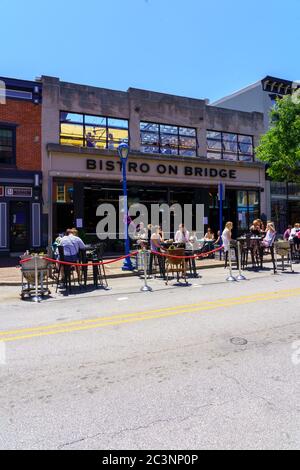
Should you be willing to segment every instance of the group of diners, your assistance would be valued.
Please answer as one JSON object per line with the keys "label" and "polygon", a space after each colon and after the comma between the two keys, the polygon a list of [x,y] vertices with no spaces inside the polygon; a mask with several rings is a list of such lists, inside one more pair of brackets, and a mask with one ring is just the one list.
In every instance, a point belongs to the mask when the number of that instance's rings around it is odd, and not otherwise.
{"label": "group of diners", "polygon": [[203,238],[198,238],[196,231],[189,231],[184,224],[180,224],[173,239],[167,239],[161,226],[157,225],[157,226],[148,225],[146,228],[142,222],[137,226],[134,238],[136,243],[139,248],[145,248],[150,249],[150,253],[149,274],[152,275],[154,262],[158,266],[161,277],[165,277],[165,255],[169,253],[169,249],[183,249],[190,266],[191,272],[195,278],[197,275],[195,258],[191,258],[193,255],[202,253],[206,256],[210,256],[210,252],[216,248],[221,246],[222,243],[220,233],[219,231],[217,238],[209,227]]}
{"label": "group of diners", "polygon": [[294,227],[291,225],[290,224],[284,234],[284,240],[288,241],[293,244],[296,252],[300,252],[300,223],[296,223],[295,222]]}

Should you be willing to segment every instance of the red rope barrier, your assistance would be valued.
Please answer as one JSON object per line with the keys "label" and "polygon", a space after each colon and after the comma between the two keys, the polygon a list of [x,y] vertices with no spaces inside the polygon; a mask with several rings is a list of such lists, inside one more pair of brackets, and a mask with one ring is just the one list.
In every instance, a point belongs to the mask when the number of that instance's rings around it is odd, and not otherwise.
{"label": "red rope barrier", "polygon": [[[136,256],[139,252],[137,251],[127,255],[111,260],[94,263],[81,263],[69,262],[57,260],[43,256],[45,257],[41,258],[49,262],[63,265],[79,267],[85,267],[94,266],[107,265],[112,264],[130,257]],[[208,256],[222,250],[223,246],[214,250],[204,253],[197,254],[192,256],[184,255],[186,256],[177,256],[170,253],[166,253],[151,251],[151,254],[167,258],[188,260],[189,259],[196,259]],[[26,259],[20,261],[20,264],[23,264],[33,260],[34,257]]]}
{"label": "red rope barrier", "polygon": [[[110,260],[105,262],[91,263],[81,263],[69,262],[57,260],[55,260],[51,258],[45,257],[41,258],[45,260],[52,263],[55,263],[63,265],[79,267],[83,267],[96,266],[112,264],[130,257],[138,255],[138,251],[132,253],[128,255],[123,256],[116,259]],[[29,258],[24,260],[20,261],[20,265],[25,263],[33,260],[35,258]]]}
{"label": "red rope barrier", "polygon": [[187,256],[178,256],[167,253],[166,253],[151,251],[151,254],[160,256],[168,258],[179,259],[183,259],[187,260],[190,259],[195,259],[208,256],[222,250],[223,248],[223,246],[214,250],[204,253],[202,253],[191,256],[185,255]]}

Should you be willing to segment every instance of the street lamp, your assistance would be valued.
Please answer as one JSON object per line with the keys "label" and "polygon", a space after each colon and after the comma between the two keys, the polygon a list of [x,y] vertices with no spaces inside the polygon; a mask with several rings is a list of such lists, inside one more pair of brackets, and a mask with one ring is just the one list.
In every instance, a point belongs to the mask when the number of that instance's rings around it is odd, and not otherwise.
{"label": "street lamp", "polygon": [[[129,152],[129,146],[125,143],[121,143],[118,148],[118,153],[122,164],[123,186],[124,210],[124,218],[125,240],[125,254],[128,255],[130,254],[130,245],[128,225],[128,213],[127,190],[127,164]],[[129,257],[124,260],[124,264],[122,270],[125,271],[132,271],[133,268],[130,257]]]}

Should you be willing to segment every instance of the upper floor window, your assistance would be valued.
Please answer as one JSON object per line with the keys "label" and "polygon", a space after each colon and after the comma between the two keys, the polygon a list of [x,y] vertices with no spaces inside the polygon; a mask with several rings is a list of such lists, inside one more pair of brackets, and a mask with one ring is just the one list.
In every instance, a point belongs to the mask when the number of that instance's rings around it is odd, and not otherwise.
{"label": "upper floor window", "polygon": [[12,128],[0,125],[0,164],[11,165],[15,164],[16,157],[15,154],[15,135],[16,131],[15,128]]}
{"label": "upper floor window", "polygon": [[72,145],[80,147],[87,147],[113,150],[117,148],[121,142],[129,142],[128,120],[118,119],[106,117],[72,113],[66,112],[60,112],[60,143],[66,145]]}
{"label": "upper floor window", "polygon": [[213,159],[221,159],[235,161],[254,161],[254,156],[253,137],[251,136],[215,131],[207,131],[207,157]]}
{"label": "upper floor window", "polygon": [[188,128],[156,123],[142,122],[140,123],[141,141],[141,151],[147,153],[158,153],[168,155],[195,156],[197,155],[197,138],[196,129],[192,128]]}

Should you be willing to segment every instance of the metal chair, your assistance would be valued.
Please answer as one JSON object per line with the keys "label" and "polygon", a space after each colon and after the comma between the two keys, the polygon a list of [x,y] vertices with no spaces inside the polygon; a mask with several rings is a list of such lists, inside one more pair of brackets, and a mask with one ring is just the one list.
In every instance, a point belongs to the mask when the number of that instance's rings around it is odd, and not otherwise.
{"label": "metal chair", "polygon": [[[166,277],[166,286],[169,282],[169,273],[175,273],[177,277],[177,282],[181,281],[180,280],[180,274],[181,274],[187,286],[188,283],[187,278],[186,259],[184,258],[185,254],[185,249],[183,248],[174,249],[170,248],[168,251],[168,255],[166,259],[165,267]],[[184,257],[180,259],[174,258],[174,256]]]}
{"label": "metal chair", "polygon": [[[93,266],[93,275],[94,285],[97,289],[99,287],[97,286],[108,288],[107,276],[106,275],[105,265],[101,264],[97,265],[99,266]],[[104,261],[103,256],[104,258],[105,245],[102,243],[95,246],[95,254],[93,257],[93,263],[103,263]]]}
{"label": "metal chair", "polygon": [[[74,267],[71,265],[67,265],[59,264],[59,266],[57,278],[56,293],[57,293],[61,279],[62,274],[63,276],[63,280],[64,286],[66,291],[71,293],[71,279]],[[58,246],[59,258],[60,261],[64,262],[65,260],[64,247],[62,246]],[[75,284],[75,280],[73,275],[73,281]]]}

